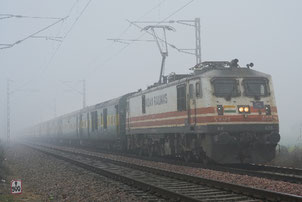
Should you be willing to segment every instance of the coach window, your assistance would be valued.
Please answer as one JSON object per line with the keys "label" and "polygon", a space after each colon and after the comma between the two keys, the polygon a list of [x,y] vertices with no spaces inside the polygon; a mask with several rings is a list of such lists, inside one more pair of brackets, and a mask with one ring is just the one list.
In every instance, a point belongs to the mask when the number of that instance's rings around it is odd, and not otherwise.
{"label": "coach window", "polygon": [[196,95],[197,99],[199,97],[201,97],[201,93],[200,82],[197,82],[196,85],[196,89],[195,87],[196,91]]}
{"label": "coach window", "polygon": [[142,112],[143,114],[146,113],[146,109],[145,100],[145,95],[142,95]]}
{"label": "coach window", "polygon": [[186,90],[185,85],[181,85],[177,86],[177,110],[180,111],[185,111],[186,109]]}
{"label": "coach window", "polygon": [[190,84],[189,87],[189,95],[191,99],[194,98],[194,88],[193,84]]}
{"label": "coach window", "polygon": [[107,127],[107,108],[104,108],[103,111],[103,122],[104,126],[103,126],[105,130]]}

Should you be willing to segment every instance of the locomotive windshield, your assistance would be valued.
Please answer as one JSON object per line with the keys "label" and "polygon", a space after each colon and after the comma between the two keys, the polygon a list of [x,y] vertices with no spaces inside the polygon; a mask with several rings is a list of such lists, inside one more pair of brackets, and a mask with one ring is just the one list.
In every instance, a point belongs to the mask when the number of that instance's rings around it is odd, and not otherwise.
{"label": "locomotive windshield", "polygon": [[218,97],[234,97],[238,95],[239,94],[237,85],[237,81],[235,79],[223,78],[218,78],[220,79],[216,79],[213,81],[214,89],[214,95]]}
{"label": "locomotive windshield", "polygon": [[259,78],[260,79],[247,79],[243,80],[243,83],[245,91],[245,95],[248,96],[267,96],[269,94],[267,80]]}

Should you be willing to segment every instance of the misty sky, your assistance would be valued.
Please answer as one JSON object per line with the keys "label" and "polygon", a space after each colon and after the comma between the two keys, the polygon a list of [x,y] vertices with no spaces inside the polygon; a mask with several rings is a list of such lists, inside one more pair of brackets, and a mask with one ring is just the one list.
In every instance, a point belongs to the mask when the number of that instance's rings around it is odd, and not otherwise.
{"label": "misty sky", "polygon": [[[302,69],[301,65],[302,41],[302,1],[296,0],[230,0],[226,1],[218,0],[196,0],[189,4],[178,12],[175,12],[192,0],[92,0],[81,16],[81,12],[90,0],[51,0],[46,1],[36,0],[19,1],[15,0],[0,0],[0,14],[8,14],[28,16],[64,18],[68,16],[65,20],[36,35],[41,36],[63,37],[60,42],[43,38],[30,38],[8,49],[0,49],[0,137],[6,137],[6,80],[11,78],[11,127],[13,132],[37,123],[78,109],[82,107],[82,85],[81,80],[86,79],[87,95],[87,104],[92,105],[148,86],[158,80],[161,57],[154,42],[134,42],[127,45],[106,40],[110,38],[119,38],[148,40],[153,39],[134,26],[130,26],[126,20],[160,21],[170,16],[169,20],[191,20],[198,16],[201,20],[202,52],[202,60],[230,60],[238,57],[240,65],[244,66],[248,63],[253,62],[256,70],[271,74],[273,78],[280,121],[281,135],[283,143],[296,141],[302,124],[301,111],[302,90]],[[57,21],[56,19],[22,18],[10,18],[2,19],[0,18],[0,44],[11,44],[32,34]],[[170,47],[165,72],[189,73],[189,68],[195,65],[195,60],[194,56],[179,53]],[[177,32],[168,32],[168,41],[179,48],[194,48],[194,32],[193,28],[176,24],[169,24],[175,28]],[[140,24],[144,26],[149,24]]]}

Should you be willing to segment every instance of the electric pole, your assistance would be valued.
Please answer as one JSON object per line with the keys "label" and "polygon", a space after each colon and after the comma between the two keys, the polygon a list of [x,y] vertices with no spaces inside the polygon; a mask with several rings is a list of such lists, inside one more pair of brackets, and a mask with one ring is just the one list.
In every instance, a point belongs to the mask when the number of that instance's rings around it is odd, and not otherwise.
{"label": "electric pole", "polygon": [[7,79],[7,142],[9,145],[10,141],[10,84],[11,80]]}
{"label": "electric pole", "polygon": [[70,85],[66,84],[70,82],[72,81],[61,81],[61,83],[68,87],[71,90],[81,95],[82,97],[82,107],[85,108],[86,106],[86,81],[84,78],[83,80],[79,80],[76,82],[82,82],[82,85],[81,90],[75,88]]}
{"label": "electric pole", "polygon": [[[185,25],[194,27],[195,31],[195,54],[194,52],[196,59],[196,64],[200,64],[201,62],[201,35],[200,18],[196,18],[193,20],[180,20],[176,21],[177,23]],[[189,53],[189,54],[191,53],[187,52],[185,53]],[[190,50],[189,48],[188,50]]]}
{"label": "electric pole", "polygon": [[302,122],[300,125],[300,139],[302,142]]}
{"label": "electric pole", "polygon": [[58,117],[57,116],[56,110],[57,112],[56,107],[57,109],[56,104],[56,98],[54,101],[54,118]]}
{"label": "electric pole", "polygon": [[[10,114],[11,114],[10,107],[11,94],[12,95],[18,91],[20,91],[20,89],[16,89],[12,90],[11,91],[10,84],[13,80],[7,79],[7,90],[6,94],[7,98],[7,126],[6,130],[7,128],[6,134],[7,132],[7,141],[8,145],[10,143],[11,131],[11,126],[10,128],[11,123],[11,119]],[[33,92],[38,91],[36,90],[30,90]]]}
{"label": "electric pole", "polygon": [[196,46],[195,52],[196,58],[196,64],[200,64],[201,62],[201,37],[200,30],[201,32],[200,23],[200,18],[195,18],[195,30]]}
{"label": "electric pole", "polygon": [[83,89],[82,93],[83,97],[83,108],[87,107],[86,106],[86,80],[82,80],[83,84]]}

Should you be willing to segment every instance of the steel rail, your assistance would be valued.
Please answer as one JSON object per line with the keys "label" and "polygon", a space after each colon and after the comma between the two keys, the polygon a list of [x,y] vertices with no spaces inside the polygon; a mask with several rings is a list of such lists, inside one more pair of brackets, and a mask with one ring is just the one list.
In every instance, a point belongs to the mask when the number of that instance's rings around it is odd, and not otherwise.
{"label": "steel rail", "polygon": [[242,169],[246,169],[256,171],[261,171],[274,172],[282,174],[287,174],[301,176],[302,178],[302,169],[289,167],[285,167],[275,166],[259,164],[244,164],[240,165],[236,164],[234,165],[228,165],[231,167]]}

